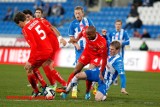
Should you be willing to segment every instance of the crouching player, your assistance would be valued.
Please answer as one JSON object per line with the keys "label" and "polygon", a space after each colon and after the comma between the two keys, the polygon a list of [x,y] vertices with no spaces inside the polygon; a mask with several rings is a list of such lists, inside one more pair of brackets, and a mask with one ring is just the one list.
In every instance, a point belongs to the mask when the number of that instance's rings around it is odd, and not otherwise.
{"label": "crouching player", "polygon": [[107,64],[105,75],[104,77],[106,86],[106,90],[107,92],[110,86],[117,77],[119,74],[121,81],[121,91],[123,94],[127,94],[128,96],[128,92],[125,90],[126,86],[126,78],[124,68],[123,58],[118,54],[120,50],[121,46],[120,42],[116,41],[112,41],[114,42],[111,42],[109,49],[110,55],[107,61],[108,61]]}
{"label": "crouching player", "polygon": [[75,75],[73,79],[71,80],[71,84],[69,84],[67,88],[65,93],[62,94],[62,97],[65,98],[66,98],[67,95],[72,87],[77,84],[78,80],[82,79],[86,79],[90,81],[93,81],[98,82],[98,90],[95,96],[95,100],[98,101],[104,101],[106,98],[106,94],[110,86],[118,75],[120,75],[121,83],[121,91],[123,94],[127,94],[129,93],[125,90],[126,86],[126,79],[124,70],[124,66],[123,62],[122,57],[118,54],[121,46],[119,42],[117,41],[113,41],[110,45],[109,52],[110,50],[110,57],[109,55],[107,66],[104,72],[102,72],[102,74],[104,77],[104,79],[100,79],[99,77],[100,73],[101,73],[99,68],[95,68],[90,70],[86,70],[85,72],[81,72]]}

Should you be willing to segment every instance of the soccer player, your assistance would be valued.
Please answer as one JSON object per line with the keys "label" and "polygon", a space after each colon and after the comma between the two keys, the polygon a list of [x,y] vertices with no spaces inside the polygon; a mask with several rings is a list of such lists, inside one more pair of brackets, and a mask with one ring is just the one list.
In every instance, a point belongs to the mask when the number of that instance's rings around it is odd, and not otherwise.
{"label": "soccer player", "polygon": [[[63,46],[65,46],[67,42],[64,40],[60,34],[60,32],[53,26],[45,19],[41,16],[43,16],[43,10],[41,8],[37,8],[35,11],[35,17],[40,19],[43,24],[47,27],[51,29],[54,36],[54,37],[58,38],[59,42],[63,44]],[[64,88],[68,85],[67,84],[65,81],[57,71],[55,69],[54,74],[55,75],[52,75],[54,79],[58,81]],[[51,38],[51,43],[54,48],[56,44],[55,45],[54,38],[51,37],[50,40]],[[52,59],[52,61],[54,61],[55,56],[53,56]],[[58,51],[60,49],[58,48],[54,51]],[[49,75],[47,76],[52,78],[51,75],[47,74]],[[55,88],[56,84],[52,86],[55,86],[52,88]],[[60,47],[59,46],[57,43],[58,46],[56,47]],[[47,68],[43,68],[44,70]],[[53,63],[55,62],[51,62]]]}
{"label": "soccer player", "polygon": [[[40,75],[35,76],[36,78],[35,79],[38,86],[38,81],[41,83],[42,87],[46,86],[47,85],[45,81],[40,73],[41,72],[37,69],[34,69],[37,71],[33,72],[38,74]],[[23,10],[24,15],[25,14],[27,22],[28,21],[29,21],[33,19],[34,18],[32,12],[30,10],[26,9],[27,10]],[[31,86],[31,84],[30,84],[26,86]],[[37,74],[35,74],[35,75],[36,75]],[[40,77],[40,78],[39,79],[39,77]]]}
{"label": "soccer player", "polygon": [[[70,85],[67,87],[68,91],[67,89],[68,93],[72,87],[77,84],[78,80],[85,79],[89,80],[90,81],[94,81],[98,82],[98,90],[95,96],[95,100],[98,101],[102,101],[106,99],[106,94],[108,91],[110,86],[116,77],[119,75],[121,80],[121,92],[124,94],[128,94],[128,92],[126,90],[126,78],[124,69],[124,65],[122,57],[118,54],[120,50],[121,45],[118,41],[114,41],[110,43],[110,49],[109,47],[110,53],[110,55],[107,61],[108,61],[105,71],[102,73],[104,77],[104,81],[103,81],[99,78],[100,70],[99,68],[95,68],[90,70],[87,70],[83,72],[77,73],[72,80]],[[67,97],[66,96],[66,94],[63,94],[63,98]]]}
{"label": "soccer player", "polygon": [[[93,22],[88,18],[84,17],[84,11],[83,7],[79,6],[76,6],[74,9],[74,15],[76,19],[71,22],[69,29],[69,34],[68,34],[71,40],[73,37],[73,39],[77,37],[78,35],[82,30],[85,26],[93,26]],[[79,58],[83,51],[85,46],[85,42],[83,38],[81,38],[77,43],[73,43],[73,44],[75,48],[75,60],[74,65],[76,65]],[[77,86],[75,86],[74,88],[73,86],[72,93],[72,98],[77,98]],[[88,68],[92,68],[92,66],[91,66]],[[86,84],[87,86],[87,83]]]}
{"label": "soccer player", "polygon": [[[111,32],[110,32],[108,36],[105,37],[107,37],[107,41],[108,40],[111,42],[117,40],[122,44],[120,45],[122,45],[119,53],[122,57],[124,60],[124,49],[126,45],[129,45],[130,41],[129,42],[129,37],[127,33],[123,28],[122,30],[122,21],[120,20],[116,20],[115,25],[115,30]],[[117,77],[114,82],[114,85],[118,85]]]}
{"label": "soccer player", "polygon": [[[78,58],[78,62],[73,72],[72,74],[71,72],[69,79],[68,78],[69,83],[67,87],[66,90],[67,93],[68,91],[68,86],[70,86],[71,83],[70,82],[71,80],[74,76],[75,75],[80,72],[83,68],[85,66],[88,64],[92,64],[94,66],[101,66],[100,73],[99,75],[101,80],[103,80],[102,72],[104,71],[107,61],[106,62],[107,58],[107,47],[106,43],[107,45],[105,38],[103,38],[97,31],[96,33],[96,28],[93,26],[88,26],[90,27],[85,27],[79,34],[77,38],[75,39],[72,38],[69,42],[74,43],[80,39],[82,37],[84,37],[86,41],[86,46],[79,59]],[[86,91],[86,95],[85,98],[88,99],[90,98],[90,92],[89,94],[90,88],[91,87],[87,87]],[[102,64],[100,64],[100,61],[102,61]],[[90,86],[93,84],[89,84]]]}
{"label": "soccer player", "polygon": [[[54,71],[54,68],[51,62],[52,62],[51,58],[55,52],[54,53],[54,49],[52,46],[51,42],[49,38],[49,36],[53,36],[52,31],[48,28],[38,19],[34,19],[28,22],[24,13],[20,12],[19,12],[15,15],[14,20],[14,22],[20,27],[22,28],[22,32],[24,36],[24,37],[30,46],[31,50],[29,58],[24,67],[27,72],[28,79],[30,83],[32,86],[34,93],[34,97],[35,97],[40,94],[39,93],[38,87],[37,87],[35,79],[35,75],[33,75],[34,71],[39,68],[42,64],[45,66],[49,66],[48,69],[50,69],[52,71],[51,74],[51,76]],[[58,41],[56,38],[55,41],[59,42]],[[42,86],[44,89],[46,86],[45,87]],[[55,48],[57,48],[56,46]]]}
{"label": "soccer player", "polygon": [[[65,81],[57,71],[55,70],[53,74],[51,76],[49,72],[52,72],[50,71],[49,70],[47,66],[43,66],[42,64],[43,71],[44,70],[47,77],[50,83],[50,86],[48,86],[54,90],[56,90],[57,84],[56,85],[56,80],[60,82],[64,88],[65,86],[66,88],[66,84],[67,84]],[[33,15],[31,11],[27,9],[22,12],[25,13],[26,17],[28,16],[28,19],[26,20],[32,20],[33,19]],[[51,41],[53,47],[53,44],[55,47],[56,43],[56,42]],[[52,57],[53,59],[52,61],[54,61],[54,57],[55,56]],[[57,44],[57,48],[58,46],[59,47],[58,43]],[[45,89],[43,89],[42,94],[44,90]],[[46,21],[46,22],[50,23],[47,21]],[[53,34],[55,35],[54,32]],[[59,48],[56,49],[58,50]],[[45,20],[44,18],[43,20]],[[45,24],[46,26],[46,23]]]}

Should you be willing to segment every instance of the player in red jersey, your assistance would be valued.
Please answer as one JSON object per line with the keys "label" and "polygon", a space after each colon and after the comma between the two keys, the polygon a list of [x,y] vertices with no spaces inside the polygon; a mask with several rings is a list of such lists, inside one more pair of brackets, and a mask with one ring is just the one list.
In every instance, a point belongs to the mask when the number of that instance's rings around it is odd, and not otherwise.
{"label": "player in red jersey", "polygon": [[[53,31],[53,35],[55,36],[51,36],[49,37],[51,41],[51,43],[53,47],[57,47],[57,49],[55,49],[55,52],[59,50],[60,49],[59,46],[59,42],[61,43],[62,43],[64,47],[66,45],[66,41],[61,37],[63,36],[60,36],[60,32],[53,26],[44,18],[42,17],[43,15],[43,10],[41,8],[37,8],[35,11],[35,17],[40,19],[42,23],[52,30]],[[53,76],[55,80],[56,80],[64,87],[68,86],[67,85],[67,83],[65,81],[57,71],[55,69],[55,72]],[[52,63],[54,63],[53,60],[54,62],[55,54],[53,54],[52,59]],[[53,40],[57,38],[58,38],[59,40],[60,41],[58,42]],[[45,67],[44,69],[46,69]]]}
{"label": "player in red jersey", "polygon": [[[73,43],[74,43],[78,41],[82,36],[86,39],[86,46],[80,57],[76,66],[72,74],[70,74],[70,76],[68,80],[69,85],[67,86],[71,85],[70,82],[72,78],[73,78],[75,74],[79,73],[83,68],[86,65],[90,63],[91,64],[94,66],[101,66],[100,73],[99,77],[100,77],[101,80],[103,80],[102,72],[103,72],[107,63],[107,44],[105,38],[103,38],[97,31],[96,33],[96,28],[93,26],[88,26],[90,27],[86,27],[81,31],[76,39],[72,39],[68,42]],[[90,87],[87,87],[86,94],[88,98],[86,98],[87,100],[90,96],[89,91],[90,91]],[[68,93],[68,87],[66,88],[66,93]],[[101,59],[102,63],[100,65],[100,61]]]}
{"label": "player in red jersey", "polygon": [[[40,93],[39,92],[38,87],[37,87],[35,79],[35,75],[32,75],[34,71],[34,69],[38,69],[42,64],[45,66],[49,66],[49,68],[53,73],[54,67],[52,65],[51,57],[53,56],[54,52],[54,48],[53,48],[50,40],[48,36],[53,36],[52,31],[47,27],[38,19],[34,19],[28,22],[26,19],[26,15],[21,12],[18,12],[15,16],[14,21],[18,26],[22,28],[22,31],[25,38],[29,45],[30,45],[31,51],[29,58],[24,67],[27,72],[28,78],[29,81],[32,86],[33,89],[35,94],[33,95],[36,96]],[[57,40],[58,42],[57,38],[55,41]],[[51,74],[52,76],[52,73]]]}
{"label": "player in red jersey", "polygon": [[[38,86],[38,80],[41,84],[43,88],[44,87],[47,85],[45,81],[40,73],[41,72],[37,69],[33,69],[35,70],[34,73],[34,74],[36,78],[35,79]],[[34,19],[33,14],[30,10],[26,9],[27,10],[23,10],[24,15],[25,14],[27,22],[28,21],[33,20]],[[26,86],[31,86],[31,84],[30,84]]]}

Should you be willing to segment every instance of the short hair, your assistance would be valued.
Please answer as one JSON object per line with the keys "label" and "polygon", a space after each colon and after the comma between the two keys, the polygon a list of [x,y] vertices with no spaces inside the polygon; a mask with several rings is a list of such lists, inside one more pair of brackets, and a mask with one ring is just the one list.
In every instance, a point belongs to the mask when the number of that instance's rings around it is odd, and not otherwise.
{"label": "short hair", "polygon": [[110,46],[112,46],[116,48],[116,50],[120,49],[121,47],[121,45],[119,41],[114,41],[110,43]]}
{"label": "short hair", "polygon": [[122,25],[122,20],[118,19],[114,22],[116,23],[117,22],[121,22]]}
{"label": "short hair", "polygon": [[20,12],[19,12],[15,15],[14,20],[14,22],[17,24],[19,24],[19,20],[20,21],[24,22],[26,19],[26,17],[24,13]]}
{"label": "short hair", "polygon": [[37,10],[41,11],[42,15],[43,13],[43,12],[42,8],[39,8],[39,7],[35,9],[35,13]]}
{"label": "short hair", "polygon": [[25,14],[28,14],[32,16],[33,16],[33,14],[31,10],[27,9],[23,10],[24,15]]}
{"label": "short hair", "polygon": [[87,29],[89,31],[96,32],[96,28],[93,26],[88,26]]}
{"label": "short hair", "polygon": [[84,10],[83,7],[79,6],[77,6],[73,9],[76,10],[81,10],[84,14]]}

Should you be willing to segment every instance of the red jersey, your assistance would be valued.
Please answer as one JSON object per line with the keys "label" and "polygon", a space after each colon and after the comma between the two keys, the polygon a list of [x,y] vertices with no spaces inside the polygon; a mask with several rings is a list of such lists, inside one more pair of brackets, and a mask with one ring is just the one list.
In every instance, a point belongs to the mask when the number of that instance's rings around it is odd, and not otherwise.
{"label": "red jersey", "polygon": [[[54,31],[52,29],[52,35],[50,35],[48,36],[51,42],[52,46],[54,50],[55,51],[59,49],[59,43],[56,35]],[[49,23],[51,22],[49,22],[44,18],[40,18],[41,22],[47,27],[50,29],[51,29],[52,25]]]}
{"label": "red jersey", "polygon": [[40,56],[45,56],[46,54],[49,55],[47,54],[52,53],[53,49],[53,48],[47,35],[50,35],[51,34],[51,30],[49,29],[45,26],[44,26],[42,22],[41,23],[38,19],[34,19],[30,21],[24,26],[24,29],[23,27],[22,31],[26,40],[30,46],[31,50],[30,56],[28,61],[32,64],[32,63],[36,62],[34,61],[38,59],[36,58],[40,58]]}
{"label": "red jersey", "polygon": [[79,35],[79,37],[84,37],[86,41],[86,46],[84,50],[85,51],[86,51],[92,55],[97,57],[101,57],[102,61],[101,70],[101,72],[103,72],[107,63],[107,56],[108,58],[107,52],[108,54],[107,49],[107,44],[105,38],[101,36],[97,31],[96,36],[97,37],[93,40],[89,40],[87,37],[86,32],[85,34],[86,28],[84,28]]}

